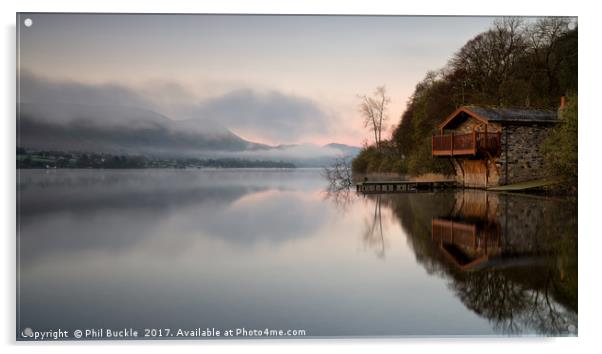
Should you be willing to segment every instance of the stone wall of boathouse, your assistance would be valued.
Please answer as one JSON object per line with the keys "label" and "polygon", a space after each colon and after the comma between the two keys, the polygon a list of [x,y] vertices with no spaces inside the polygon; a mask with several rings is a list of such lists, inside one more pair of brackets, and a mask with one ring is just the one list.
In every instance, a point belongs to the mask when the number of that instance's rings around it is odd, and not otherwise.
{"label": "stone wall of boathouse", "polygon": [[545,177],[546,173],[544,167],[544,158],[541,150],[544,140],[548,137],[550,130],[553,126],[549,124],[531,124],[527,125],[509,124],[502,125],[501,148],[501,156],[495,161],[499,171],[499,185],[518,183]]}

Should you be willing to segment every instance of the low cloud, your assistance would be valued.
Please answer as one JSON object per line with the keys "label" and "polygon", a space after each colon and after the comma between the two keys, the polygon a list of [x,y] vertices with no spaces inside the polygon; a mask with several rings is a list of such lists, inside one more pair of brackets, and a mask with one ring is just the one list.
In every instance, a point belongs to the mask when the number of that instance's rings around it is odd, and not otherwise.
{"label": "low cloud", "polygon": [[[175,121],[188,120],[186,126],[192,128],[196,125],[208,128],[215,125],[222,126],[242,135],[260,139],[272,143],[287,143],[300,141],[307,137],[322,136],[329,133],[332,129],[334,117],[321,109],[317,103],[308,98],[287,94],[276,90],[262,91],[249,88],[236,89],[215,97],[198,101],[192,91],[177,83],[162,82],[160,86],[163,93],[157,91],[157,86],[150,89],[137,89],[116,83],[108,84],[92,84],[63,80],[51,80],[22,70],[20,77],[20,102],[43,104],[47,107],[60,104],[87,106],[93,111],[104,111],[98,107],[131,107],[155,112]],[[103,117],[99,114],[89,113],[99,125],[105,122],[113,124],[117,118],[128,124],[127,117]],[[56,123],[68,121],[74,117],[63,117],[62,112],[49,112],[46,119]]]}
{"label": "low cloud", "polygon": [[151,102],[131,89],[119,84],[89,84],[65,80],[51,80],[31,73],[27,71],[21,71],[19,78],[19,101],[40,104],[72,104],[96,106],[131,106],[148,109],[155,108]]}
{"label": "low cloud", "polygon": [[238,89],[219,97],[206,100],[200,103],[192,112],[194,116],[212,119],[231,129],[244,135],[249,135],[275,142],[286,142],[295,141],[304,136],[312,134],[322,134],[330,129],[330,121],[328,115],[323,112],[316,103],[309,99],[286,94],[276,91],[261,92],[250,89]]}

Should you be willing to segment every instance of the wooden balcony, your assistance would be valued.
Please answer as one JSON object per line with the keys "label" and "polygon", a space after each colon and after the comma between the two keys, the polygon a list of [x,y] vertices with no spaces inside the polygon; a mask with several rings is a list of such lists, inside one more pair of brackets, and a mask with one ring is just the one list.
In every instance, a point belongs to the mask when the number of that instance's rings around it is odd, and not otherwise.
{"label": "wooden balcony", "polygon": [[501,133],[497,132],[493,133],[483,132],[471,132],[473,133],[463,134],[437,135],[432,137],[432,156],[439,156],[480,155],[485,155],[498,156],[500,152]]}

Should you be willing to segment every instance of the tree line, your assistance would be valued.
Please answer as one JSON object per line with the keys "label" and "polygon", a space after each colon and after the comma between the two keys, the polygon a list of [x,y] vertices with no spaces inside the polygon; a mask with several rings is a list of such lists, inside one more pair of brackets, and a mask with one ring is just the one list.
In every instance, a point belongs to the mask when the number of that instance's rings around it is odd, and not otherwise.
{"label": "tree line", "polygon": [[[560,17],[548,17],[529,22],[521,18],[508,17],[496,20],[491,28],[466,42],[440,70],[429,71],[416,86],[398,123],[394,126],[390,138],[382,139],[387,107],[390,100],[384,87],[379,87],[372,97],[362,96],[360,110],[365,124],[374,134],[374,143],[365,145],[352,164],[355,173],[394,172],[404,174],[440,173],[453,174],[453,169],[445,159],[436,159],[431,156],[431,136],[436,133],[436,126],[449,114],[461,105],[477,105],[550,109],[558,109],[560,96],[568,96],[568,103],[573,102],[575,115],[574,129],[566,128],[565,124],[556,129],[558,134],[565,134],[564,142],[570,146],[563,149],[564,153],[553,152],[553,147],[545,151],[549,160],[560,157],[566,158],[568,164],[574,163],[572,170],[576,171],[576,111],[577,89],[577,26],[572,19]],[[551,170],[563,171],[559,168],[549,163]],[[571,155],[571,145],[575,145],[575,156]]]}
{"label": "tree line", "polygon": [[210,158],[206,159],[194,158],[157,158],[140,155],[116,155],[100,153],[67,152],[57,151],[29,151],[22,147],[17,147],[17,169],[70,168],[126,169],[153,168],[296,168],[293,163],[283,161],[253,160],[234,158]]}

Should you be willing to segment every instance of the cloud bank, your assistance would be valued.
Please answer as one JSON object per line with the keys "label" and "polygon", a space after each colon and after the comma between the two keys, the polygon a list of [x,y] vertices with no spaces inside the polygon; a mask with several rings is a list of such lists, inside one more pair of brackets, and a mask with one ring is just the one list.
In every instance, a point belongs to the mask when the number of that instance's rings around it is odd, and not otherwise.
{"label": "cloud bank", "polygon": [[[251,88],[239,88],[211,98],[201,100],[195,99],[191,91],[176,83],[170,85],[164,84],[155,90],[146,88],[138,90],[117,83],[105,84],[92,84],[63,80],[50,80],[23,70],[20,76],[19,101],[25,103],[42,104],[46,107],[70,105],[78,105],[82,112],[84,106],[95,112],[106,111],[108,107],[128,107],[153,112],[148,116],[159,114],[179,123],[187,129],[196,130],[198,126],[210,131],[212,127],[220,126],[245,136],[276,144],[301,141],[305,137],[327,134],[333,126],[331,115],[325,113],[316,102],[306,98],[288,94],[276,90],[262,91]],[[96,124],[117,123],[122,126],[130,123],[125,116],[117,117],[110,115],[104,116],[90,112],[89,116],[94,117]],[[67,117],[60,112],[48,112],[45,118],[55,123],[71,120],[75,117]],[[162,92],[169,87],[177,87],[179,92]]]}
{"label": "cloud bank", "polygon": [[237,132],[244,134],[263,138],[270,141],[283,142],[296,141],[304,136],[323,133],[331,128],[330,117],[322,111],[316,103],[306,98],[289,95],[276,91],[260,92],[246,88],[229,92],[222,96],[203,101],[194,109],[194,115],[198,117],[208,117]]}

